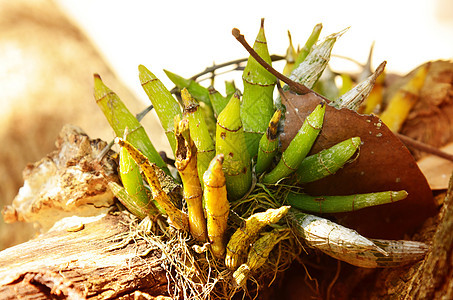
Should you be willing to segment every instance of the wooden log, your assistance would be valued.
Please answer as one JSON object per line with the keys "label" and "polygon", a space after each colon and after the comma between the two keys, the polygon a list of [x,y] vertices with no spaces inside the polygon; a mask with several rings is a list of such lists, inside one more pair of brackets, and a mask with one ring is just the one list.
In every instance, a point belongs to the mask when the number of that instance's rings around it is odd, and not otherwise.
{"label": "wooden log", "polygon": [[[146,244],[143,240],[137,240],[117,249],[113,249],[115,237],[129,232],[130,228],[126,223],[130,222],[126,213],[119,213],[115,215],[109,214],[88,218],[81,218],[82,226],[73,227],[74,219],[70,218],[59,223],[59,230],[53,230],[25,243],[12,247],[0,252],[0,299],[111,299],[132,297],[140,294],[143,299],[151,299],[160,295],[167,295],[168,287],[166,273],[161,265],[160,254],[157,250],[148,251]],[[143,256],[139,253],[148,254]]]}
{"label": "wooden log", "polygon": [[129,238],[133,222],[132,215],[126,212],[108,213],[115,207],[113,194],[108,188],[108,181],[118,181],[115,161],[112,157],[113,153],[109,151],[103,159],[99,157],[107,143],[97,139],[92,140],[79,128],[72,126],[64,126],[57,140],[57,149],[38,162],[28,167],[24,173],[24,185],[10,206],[5,207],[2,212],[4,219],[8,222],[20,221],[34,223],[43,233],[34,239],[0,252],[0,299],[110,299],[124,297],[131,295],[142,299],[165,294],[168,289],[166,274],[158,251],[147,249],[147,242],[135,235],[132,243]]}

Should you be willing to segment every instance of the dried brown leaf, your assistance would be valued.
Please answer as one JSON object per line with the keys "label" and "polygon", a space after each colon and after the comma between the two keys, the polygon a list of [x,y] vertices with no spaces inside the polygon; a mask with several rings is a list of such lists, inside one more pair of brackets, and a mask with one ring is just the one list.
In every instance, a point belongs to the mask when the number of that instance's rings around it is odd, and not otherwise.
{"label": "dried brown leaf", "polygon": [[[409,115],[402,128],[401,133],[414,139],[439,148],[453,141],[453,61],[434,61],[430,63],[430,67],[425,82],[421,90],[416,104]],[[414,154],[417,159],[423,156],[424,154],[414,150]],[[418,68],[417,68],[405,77],[404,80],[408,80]]]}
{"label": "dried brown leaf", "polygon": [[[425,176],[432,190],[445,190],[448,188],[449,180],[453,172],[453,162],[444,159],[434,155],[428,155],[420,159],[417,163],[420,169]],[[453,155],[453,143],[449,143],[449,144],[441,148],[440,150]]]}
{"label": "dried brown leaf", "polygon": [[[360,149],[360,154],[357,158],[334,175],[306,185],[306,192],[313,195],[341,195],[392,190],[406,190],[410,195],[404,200],[390,204],[364,209],[360,211],[334,215],[341,224],[353,228],[363,235],[374,238],[399,239],[405,234],[413,233],[426,219],[437,212],[429,186],[411,154],[398,138],[374,115],[361,115],[349,109],[337,109],[327,105],[324,124],[320,134],[312,149],[311,154],[318,152],[348,138],[359,136],[363,143]],[[312,93],[301,95],[285,91],[282,95],[282,103],[287,108],[284,131],[280,138],[284,150],[300,127],[304,119],[322,99],[319,95]]]}

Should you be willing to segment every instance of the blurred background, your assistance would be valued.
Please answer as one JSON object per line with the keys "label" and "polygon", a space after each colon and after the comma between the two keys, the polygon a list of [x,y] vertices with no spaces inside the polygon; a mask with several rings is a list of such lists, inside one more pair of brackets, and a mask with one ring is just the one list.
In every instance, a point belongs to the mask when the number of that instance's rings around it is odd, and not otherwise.
{"label": "blurred background", "polygon": [[[334,53],[365,62],[371,44],[375,40],[374,62],[376,66],[384,60],[388,61],[387,70],[402,73],[406,73],[422,62],[436,58],[450,58],[453,54],[453,2],[448,0],[356,1],[351,0],[287,1],[240,1],[234,0],[215,5],[210,1],[158,1],[131,1],[127,2],[102,0],[88,1],[59,0],[57,2],[88,36],[110,64],[123,82],[141,97],[143,93],[137,82],[137,64],[144,64],[154,71],[166,84],[171,85],[162,70],[164,68],[189,77],[215,62],[219,63],[246,56],[246,52],[231,34],[232,28],[238,27],[249,42],[253,42],[259,28],[260,18],[264,17],[266,34],[270,53],[284,55],[288,45],[287,30],[291,31],[294,44],[303,46],[314,25],[318,23],[323,23],[322,37],[346,28],[351,27],[335,45]],[[332,61],[334,67],[349,68],[354,66],[340,59]]]}
{"label": "blurred background", "polygon": [[[21,173],[27,164],[37,161],[55,149],[54,142],[62,126],[67,123],[78,125],[92,138],[113,139],[113,133],[94,102],[92,94],[92,73],[99,73],[106,84],[116,92],[135,114],[149,103],[139,84],[137,66],[143,64],[159,77],[170,90],[173,86],[163,73],[164,68],[188,78],[214,64],[245,57],[247,53],[231,34],[232,27],[239,28],[251,44],[258,31],[261,18],[265,17],[265,29],[270,53],[284,55],[288,46],[287,30],[291,31],[294,46],[303,45],[317,22],[323,24],[321,38],[350,26],[334,47],[333,53],[365,63],[371,44],[375,43],[372,68],[387,60],[387,72],[405,74],[426,61],[453,58],[453,1],[446,0],[358,1],[347,0],[291,1],[226,1],[216,3],[212,1],[153,1],[137,0],[125,1],[91,0],[0,0],[0,138],[3,145],[0,149],[0,206],[10,204],[23,182]],[[30,226],[21,224],[5,224],[0,220],[0,250],[27,239],[36,233]],[[162,132],[152,113],[145,118],[143,123],[157,149],[169,150]],[[359,65],[335,56],[331,62],[332,70],[358,72]],[[224,75],[228,79],[235,78],[237,87],[242,87],[241,74],[237,72]],[[221,76],[218,89],[223,93],[223,81]],[[283,62],[274,66],[282,69]]]}

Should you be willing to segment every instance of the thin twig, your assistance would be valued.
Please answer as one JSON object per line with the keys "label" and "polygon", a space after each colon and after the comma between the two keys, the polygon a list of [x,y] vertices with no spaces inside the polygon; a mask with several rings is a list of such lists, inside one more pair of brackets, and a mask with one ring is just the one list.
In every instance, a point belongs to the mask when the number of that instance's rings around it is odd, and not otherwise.
{"label": "thin twig", "polygon": [[422,142],[413,139],[409,137],[399,133],[396,133],[396,136],[407,146],[423,152],[431,154],[445,159],[453,162],[453,155],[452,155],[432,146]]}
{"label": "thin twig", "polygon": [[218,69],[229,66],[234,65],[238,65],[243,62],[247,61],[247,58],[240,58],[242,59],[238,59],[223,63],[222,64],[214,65],[210,67],[206,67],[206,69],[199,73],[192,76],[190,79],[195,80],[199,77],[203,76],[203,75],[215,72]]}
{"label": "thin twig", "polygon": [[[203,71],[197,74],[193,75],[190,79],[195,80],[199,77],[203,76],[203,75],[215,72],[218,69],[233,65],[238,65],[242,63],[247,61],[249,59],[247,58],[240,58],[242,59],[238,59],[230,61],[220,64],[214,65],[210,67],[208,67]],[[273,61],[277,61],[285,59],[285,57],[280,55],[271,55],[271,60]],[[235,70],[237,69],[233,69],[233,71]]]}
{"label": "thin twig", "polygon": [[332,57],[336,57],[342,59],[350,61],[355,64],[359,66],[360,67],[364,68],[366,65],[354,59],[347,56],[336,54],[332,54]]}
{"label": "thin twig", "polygon": [[166,164],[171,166],[174,167],[175,167],[175,160],[170,158],[167,156],[165,151],[159,151],[159,154],[163,160]]}
{"label": "thin twig", "polygon": [[211,81],[217,76],[229,73],[235,71],[243,71],[245,68],[245,66],[237,65],[237,66],[231,69],[226,70],[222,72],[214,73],[212,74],[214,75],[209,77],[198,79],[197,82],[201,82],[207,80],[211,80]]}
{"label": "thin twig", "polygon": [[137,114],[136,113],[136,118],[140,123],[142,119],[143,119],[145,115],[153,109],[153,105],[150,105],[143,110]]}
{"label": "thin twig", "polygon": [[[239,41],[255,60],[259,63],[268,71],[279,79],[287,84],[294,91],[300,94],[306,94],[313,91],[305,86],[291,80],[287,77],[277,71],[260,57],[256,52],[246,41],[244,36],[240,33],[239,29],[235,28],[232,31],[233,36]],[[421,142],[415,140],[401,134],[396,134],[400,139],[400,140],[408,146],[424,152],[432,154],[448,160],[453,162],[453,156],[447,153],[436,148]]]}

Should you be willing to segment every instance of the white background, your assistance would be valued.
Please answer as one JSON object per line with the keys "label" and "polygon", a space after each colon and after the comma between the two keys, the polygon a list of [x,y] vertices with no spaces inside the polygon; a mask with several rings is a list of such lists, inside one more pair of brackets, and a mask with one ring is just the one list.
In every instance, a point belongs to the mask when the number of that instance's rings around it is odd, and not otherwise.
{"label": "white background", "polygon": [[[375,41],[375,47],[373,63],[374,67],[384,60],[388,61],[387,70],[404,74],[427,60],[453,58],[453,0],[430,0],[331,1],[327,0],[307,1],[165,1],[149,1],[139,0],[123,1],[101,0],[57,0],[67,13],[80,25],[107,59],[117,74],[140,98],[144,96],[138,81],[137,66],[143,64],[159,77],[169,88],[173,86],[162,72],[164,68],[188,78],[215,62],[220,63],[248,55],[231,34],[232,28],[238,27],[251,44],[258,31],[261,17],[265,18],[265,27],[270,53],[284,55],[288,44],[287,29],[291,31],[294,44],[304,44],[316,23],[324,23],[321,38],[350,26],[350,28],[336,44],[332,53],[350,57],[362,62],[366,61],[370,45]],[[355,68],[353,64],[337,58],[332,61],[333,68],[341,69]]]}

